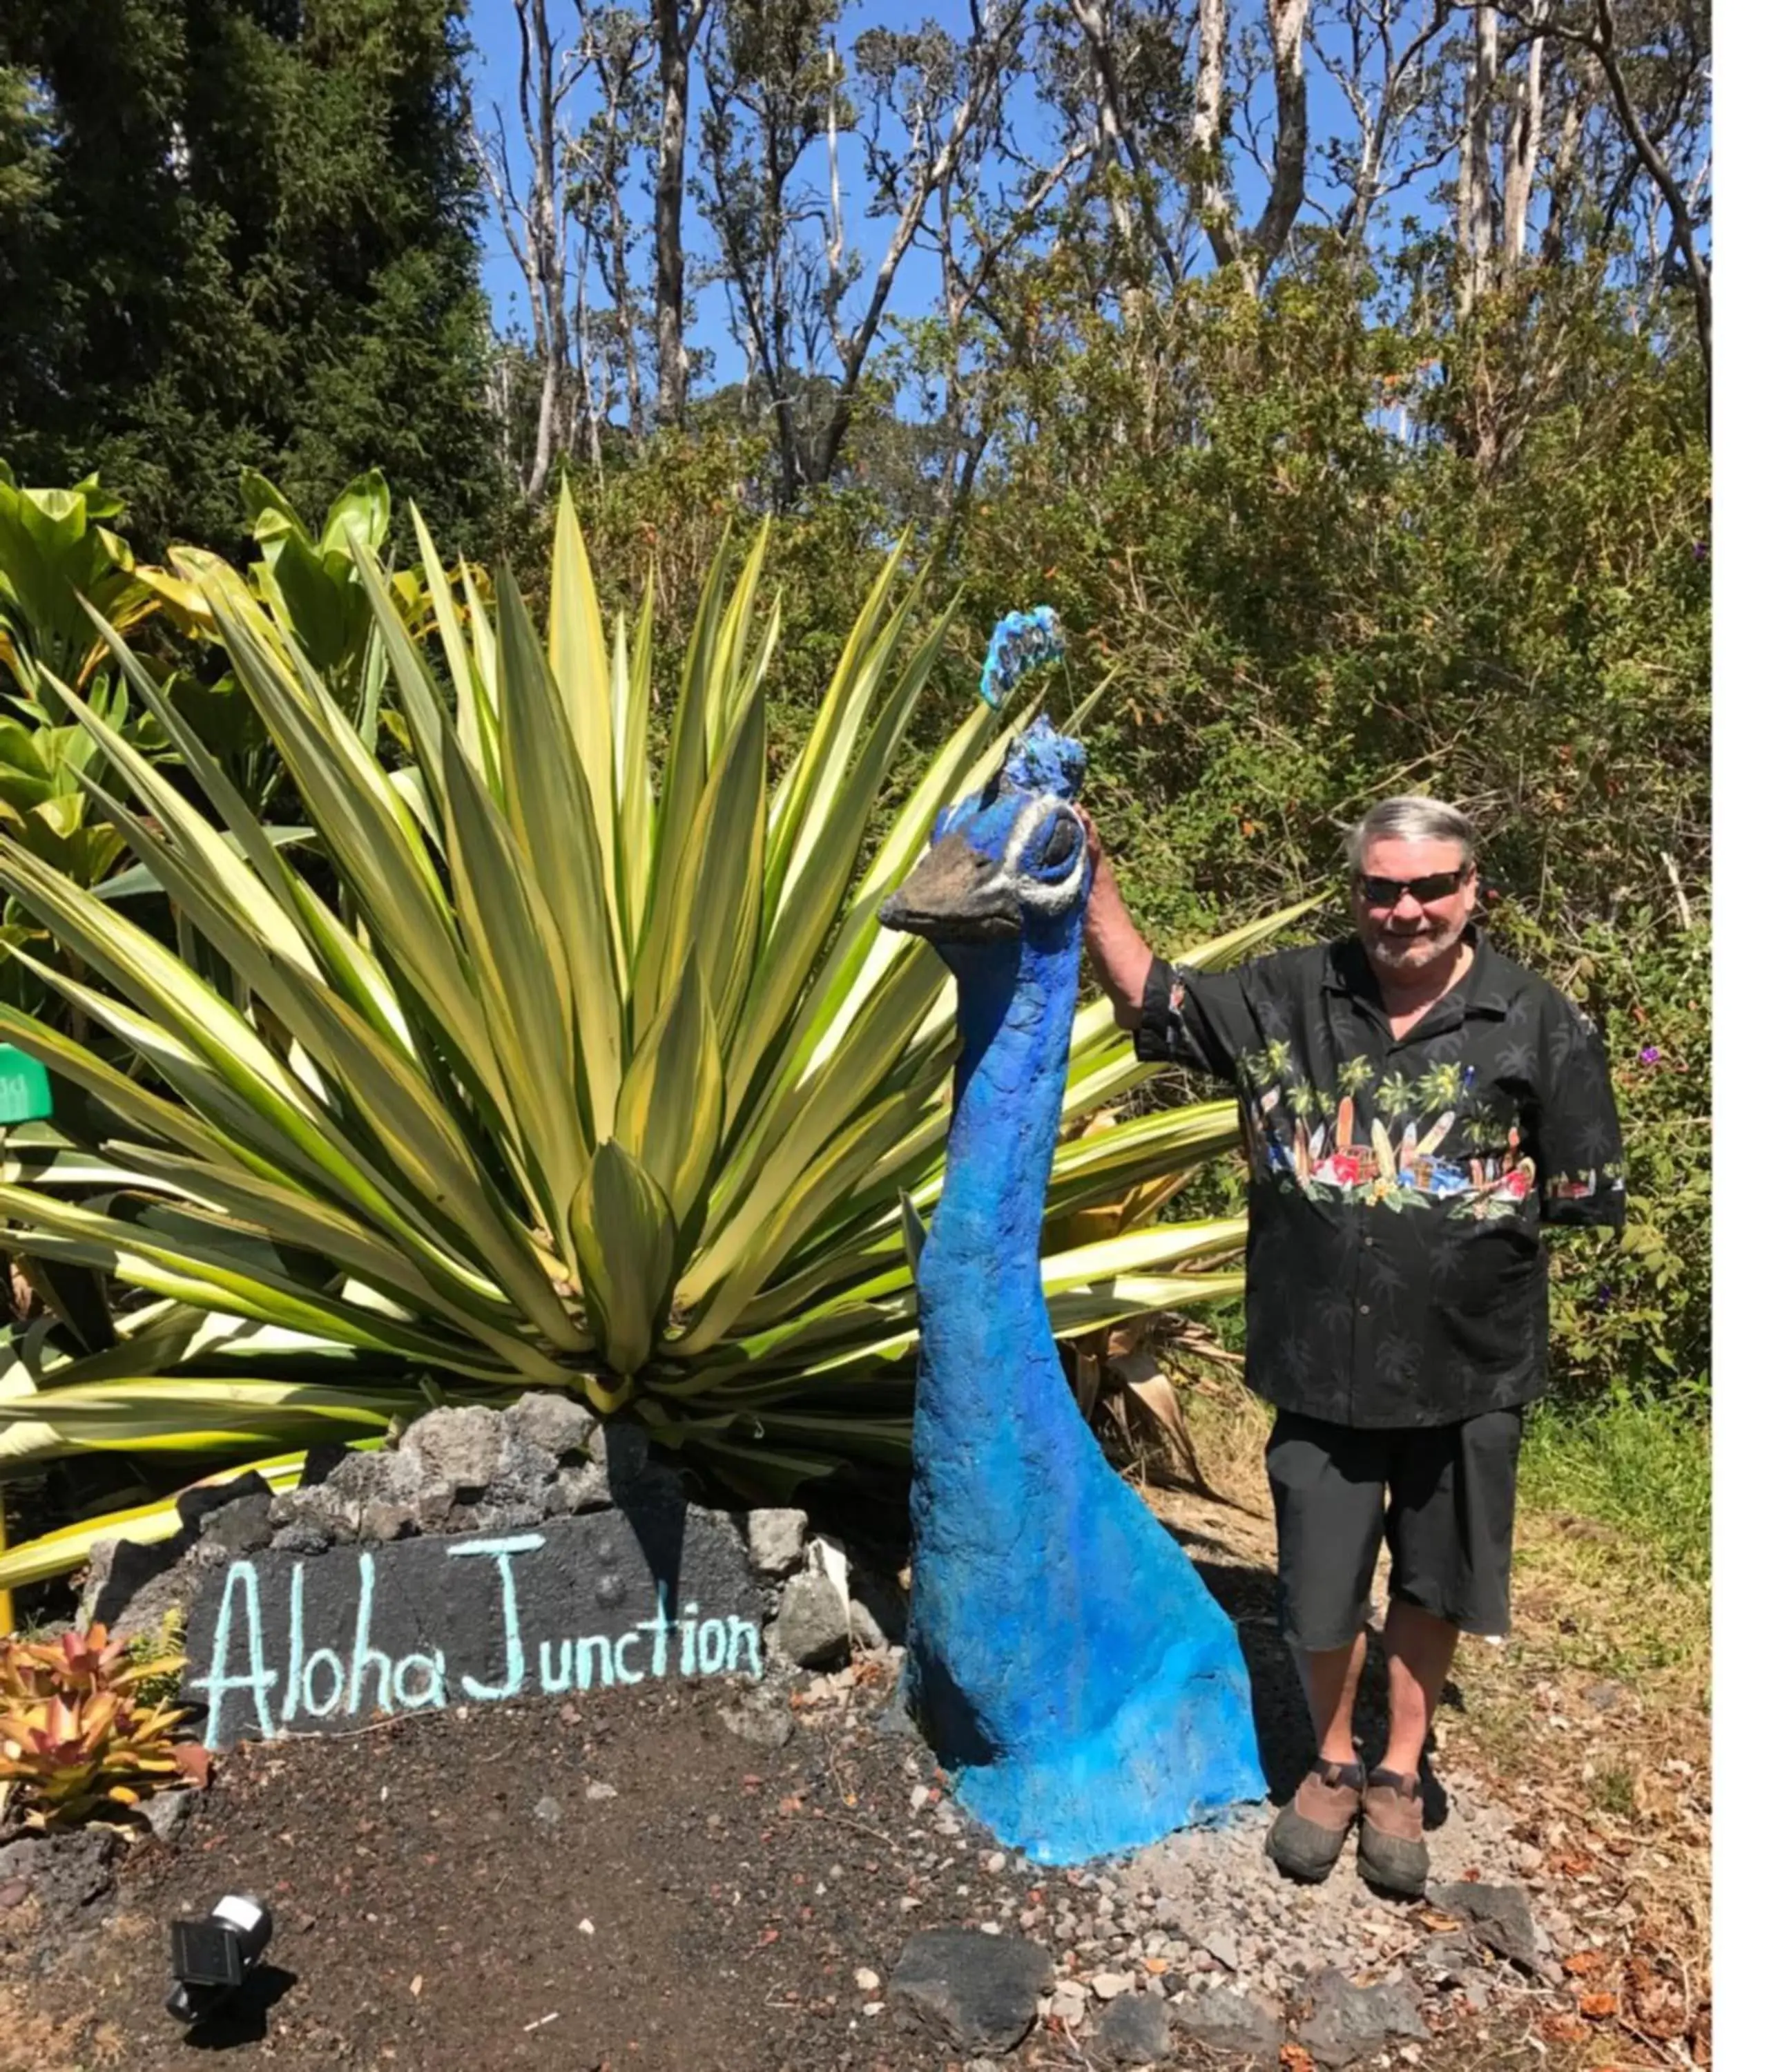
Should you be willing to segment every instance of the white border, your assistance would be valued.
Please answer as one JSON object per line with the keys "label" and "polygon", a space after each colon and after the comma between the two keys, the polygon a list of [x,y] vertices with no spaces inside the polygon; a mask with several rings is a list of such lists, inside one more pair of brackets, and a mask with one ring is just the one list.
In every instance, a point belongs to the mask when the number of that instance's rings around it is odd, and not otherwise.
{"label": "white border", "polygon": [[1769,1427],[1757,1310],[1765,1277],[1763,1226],[1751,1215],[1762,1162],[1751,1154],[1763,1101],[1759,1067],[1769,991],[1751,911],[1764,911],[1769,888],[1752,892],[1769,852],[1763,775],[1769,761],[1769,702],[1762,509],[1769,471],[1761,373],[1769,299],[1762,271],[1769,248],[1761,216],[1769,167],[1760,88],[1769,75],[1769,9],[1762,0],[1715,0],[1716,265],[1714,777],[1715,780],[1715,1092],[1713,1149],[1715,1264],[1714,1942],[1716,2072],[1766,2062],[1758,1982],[1763,1963],[1755,1909],[1763,1903],[1760,1867],[1769,1837],[1763,1752],[1769,1720],[1769,1679],[1763,1672],[1766,1622],[1758,1586],[1769,1561],[1762,1539]]}

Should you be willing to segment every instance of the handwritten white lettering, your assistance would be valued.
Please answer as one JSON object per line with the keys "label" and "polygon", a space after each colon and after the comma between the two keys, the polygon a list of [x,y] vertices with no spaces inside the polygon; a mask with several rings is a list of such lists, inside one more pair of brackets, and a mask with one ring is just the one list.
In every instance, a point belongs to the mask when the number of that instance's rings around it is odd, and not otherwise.
{"label": "handwritten white lettering", "polygon": [[[402,1658],[393,1672],[393,1693],[399,1708],[414,1710],[430,1707],[441,1708],[445,1701],[445,1682],[443,1654],[439,1650],[430,1654],[416,1653]],[[427,1682],[422,1692],[415,1693],[408,1686],[408,1677],[415,1669],[426,1671]]]}
{"label": "handwritten white lettering", "polygon": [[[302,1696],[304,1710],[311,1716],[323,1718],[336,1709],[346,1692],[346,1675],[343,1663],[337,1651],[321,1647],[307,1657],[302,1675]],[[330,1679],[329,1694],[322,1703],[315,1693],[314,1671],[323,1669]]]}
{"label": "handwritten white lettering", "polygon": [[[423,1646],[395,1659],[385,1642],[412,1633],[410,1597],[398,1593],[379,1612],[376,1549],[356,1549],[355,1605],[338,1602],[336,1566],[318,1571],[331,1585],[330,1596],[309,1586],[310,1561],[296,1560],[279,1575],[275,1563],[237,1560],[228,1569],[207,1651],[207,1674],[191,1679],[191,1694],[208,1705],[205,1744],[214,1749],[245,1733],[270,1740],[307,1721],[441,1708],[455,1695],[486,1704],[538,1692],[548,1695],[635,1684],[672,1674],[761,1677],[762,1663],[758,1624],[733,1614],[704,1615],[692,1600],[674,1618],[669,1588],[657,1581],[652,1613],[622,1633],[540,1637],[533,1633],[535,1601],[523,1605],[523,1557],[548,1545],[544,1533],[443,1544],[445,1559],[485,1558],[496,1572],[489,1605],[478,1589],[446,1596],[449,1634],[482,1675],[449,1666],[442,1647]],[[268,1667],[269,1644],[274,1638],[283,1670]]]}
{"label": "handwritten white lettering", "polygon": [[[208,1746],[219,1746],[217,1735],[228,1694],[234,1690],[250,1690],[261,1737],[273,1738],[276,1732],[265,1697],[276,1679],[276,1672],[265,1668],[263,1659],[263,1636],[257,1574],[249,1560],[231,1564],[224,1585],[211,1648],[209,1675],[193,1680],[192,1689],[207,1694],[209,1709]],[[230,1675],[228,1670],[232,1635],[233,1606],[236,1585],[240,1590],[244,1605],[248,1666],[244,1675]]]}
{"label": "handwritten white lettering", "polygon": [[354,1716],[361,1709],[363,1685],[371,1664],[377,1666],[379,1695],[374,1709],[384,1712],[391,1709],[389,1687],[393,1667],[388,1655],[371,1647],[371,1633],[375,1587],[375,1561],[372,1553],[365,1549],[359,1553],[358,1605],[349,1676],[348,1712]]}
{"label": "handwritten white lettering", "polygon": [[[593,1688],[598,1680],[604,1688],[615,1681],[609,1637],[599,1634],[580,1637],[576,1642],[576,1681],[580,1691]],[[594,1668],[599,1650],[600,1675],[598,1679]]]}
{"label": "handwritten white lettering", "polygon": [[281,1716],[283,1725],[289,1725],[294,1718],[302,1698],[302,1663],[304,1640],[304,1598],[305,1563],[296,1562],[290,1579],[288,1664]]}
{"label": "handwritten white lettering", "polygon": [[544,1545],[544,1537],[536,1532],[502,1539],[470,1541],[448,1547],[447,1552],[451,1558],[487,1554],[496,1561],[501,1580],[502,1624],[506,1669],[501,1684],[490,1684],[463,1675],[461,1687],[468,1697],[481,1701],[508,1699],[522,1689],[525,1658],[518,1618],[515,1582],[511,1564],[511,1556]]}

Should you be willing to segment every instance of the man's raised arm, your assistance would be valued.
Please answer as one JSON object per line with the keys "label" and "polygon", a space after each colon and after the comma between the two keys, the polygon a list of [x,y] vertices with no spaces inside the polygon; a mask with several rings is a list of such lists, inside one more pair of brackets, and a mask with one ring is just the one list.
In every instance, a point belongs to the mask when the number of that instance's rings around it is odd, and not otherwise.
{"label": "man's raised arm", "polygon": [[1085,923],[1084,942],[1096,976],[1114,1004],[1114,1018],[1121,1029],[1135,1030],[1142,1019],[1144,991],[1154,952],[1141,936],[1126,906],[1110,860],[1104,854],[1098,832],[1090,817],[1082,812],[1094,873],[1091,893]]}

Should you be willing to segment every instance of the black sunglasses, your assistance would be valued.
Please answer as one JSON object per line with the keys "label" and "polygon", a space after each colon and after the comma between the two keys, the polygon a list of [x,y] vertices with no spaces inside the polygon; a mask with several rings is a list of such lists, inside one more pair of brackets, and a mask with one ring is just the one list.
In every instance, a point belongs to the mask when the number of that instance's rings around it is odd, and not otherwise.
{"label": "black sunglasses", "polygon": [[1377,876],[1360,871],[1355,874],[1357,885],[1366,902],[1373,907],[1389,908],[1398,905],[1402,896],[1410,892],[1421,906],[1447,897],[1459,887],[1469,876],[1473,865],[1467,865],[1455,870],[1441,872],[1409,880]]}

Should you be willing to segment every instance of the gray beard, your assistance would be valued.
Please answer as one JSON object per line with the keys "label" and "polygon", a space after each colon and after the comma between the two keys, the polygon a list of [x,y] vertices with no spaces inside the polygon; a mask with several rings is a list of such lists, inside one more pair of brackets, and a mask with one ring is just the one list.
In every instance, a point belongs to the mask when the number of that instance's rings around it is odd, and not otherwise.
{"label": "gray beard", "polygon": [[1422,965],[1452,952],[1459,938],[1459,929],[1417,935],[1406,939],[1404,944],[1397,944],[1380,935],[1365,946],[1373,964],[1384,969],[1398,973],[1418,969]]}

